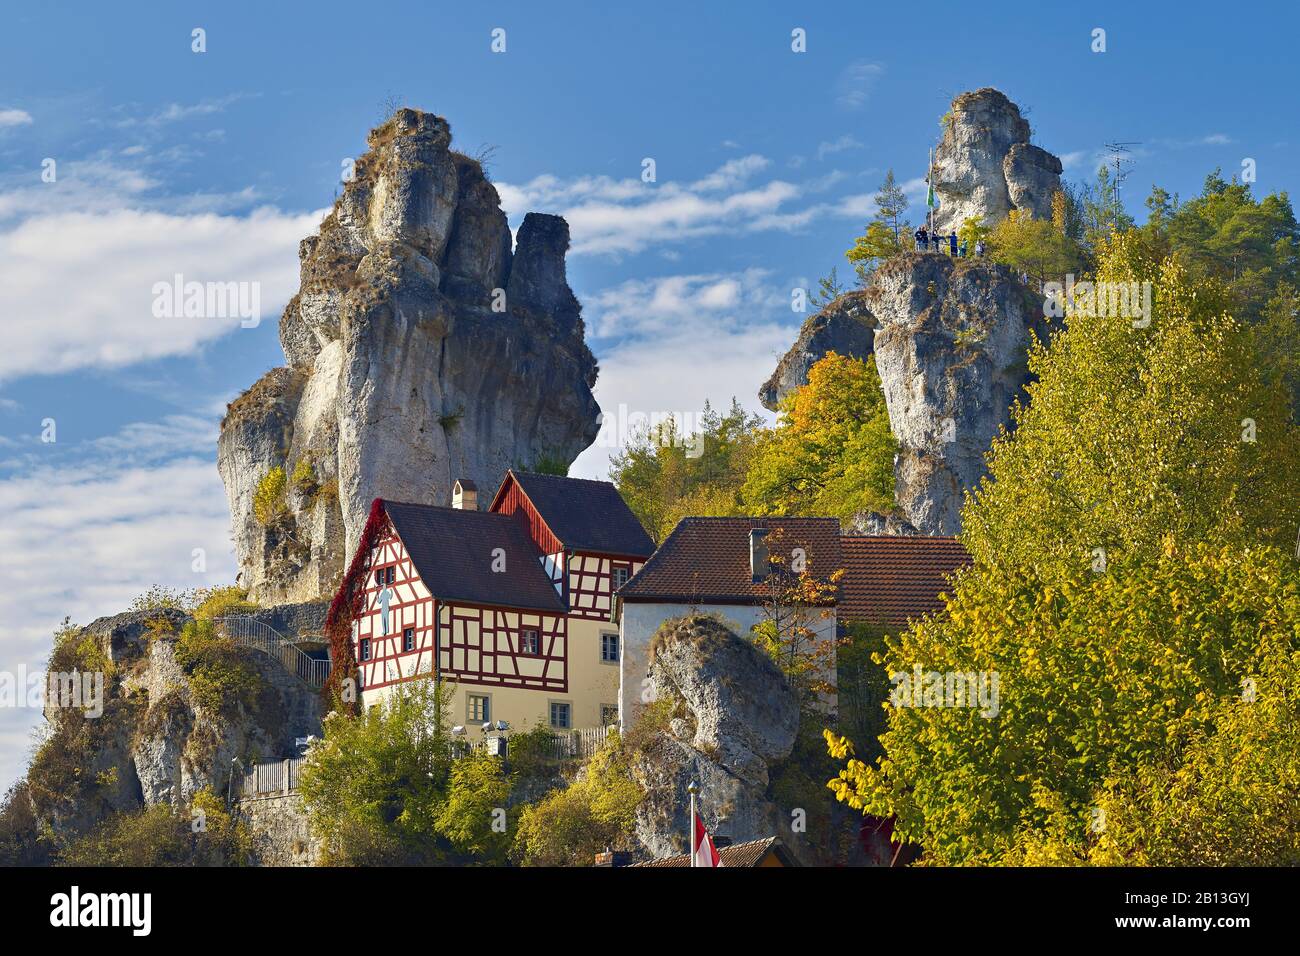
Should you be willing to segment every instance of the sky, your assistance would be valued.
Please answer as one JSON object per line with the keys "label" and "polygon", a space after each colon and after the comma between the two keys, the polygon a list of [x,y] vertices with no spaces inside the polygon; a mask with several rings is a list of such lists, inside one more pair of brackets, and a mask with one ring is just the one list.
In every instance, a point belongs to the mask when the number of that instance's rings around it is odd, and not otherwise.
{"label": "sky", "polygon": [[[489,170],[515,229],[528,210],[565,215],[572,228],[568,270],[601,371],[595,394],[607,415],[675,415],[690,424],[706,400],[760,410],[755,395],[807,315],[792,311],[792,289],[811,287],[834,267],[851,274],[843,255],[874,210],[873,196],[888,168],[907,189],[919,222],[925,159],[954,94],[996,85],[1024,109],[1038,144],[1062,157],[1068,179],[1090,180],[1108,142],[1133,142],[1123,198],[1138,220],[1152,184],[1190,198],[1215,166],[1232,175],[1253,159],[1259,195],[1299,185],[1292,43],[1300,18],[1292,5],[1256,5],[1239,14],[1218,4],[897,3],[597,4],[462,3],[167,3],[10,5],[0,31],[0,685],[42,668],[56,626],[119,612],[152,584],[185,589],[233,582],[235,570],[227,507],[214,459],[224,405],[283,359],[275,323],[297,284],[297,248],[335,199],[344,163],[365,151],[365,134],[394,102],[446,116],[460,150],[493,149]],[[258,284],[261,321],[155,317],[154,284],[174,277]],[[21,776],[41,714],[0,699],[0,788]],[[602,443],[579,457],[571,474],[606,478],[612,447]],[[204,30],[205,50],[195,52],[194,29]],[[641,180],[651,158],[656,181]]]}

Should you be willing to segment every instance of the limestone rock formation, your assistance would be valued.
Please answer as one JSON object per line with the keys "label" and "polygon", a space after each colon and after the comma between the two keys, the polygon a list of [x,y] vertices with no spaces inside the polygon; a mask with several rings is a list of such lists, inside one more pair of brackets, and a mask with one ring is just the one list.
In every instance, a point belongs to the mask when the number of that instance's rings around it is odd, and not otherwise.
{"label": "limestone rock formation", "polygon": [[1019,108],[997,89],[984,88],[956,96],[944,121],[943,137],[934,157],[933,179],[940,204],[934,216],[935,227],[944,234],[960,229],[967,218],[981,217],[985,226],[993,226],[1014,210],[1023,210],[1038,218],[1050,218],[1053,194],[1060,189],[1061,162],[1055,155],[1029,143],[1031,131]]}
{"label": "limestone rock formation", "polygon": [[278,661],[256,651],[239,649],[239,658],[255,674],[248,707],[237,701],[215,714],[194,699],[190,676],[176,657],[177,634],[189,618],[177,609],[127,612],[98,620],[64,641],[106,661],[102,713],[94,717],[81,709],[47,706],[48,741],[33,761],[28,778],[35,817],[61,837],[82,835],[108,814],[163,803],[180,808],[203,788],[224,795],[235,758],[247,765],[256,760],[274,760],[293,753],[295,738],[321,733],[320,695],[290,674]]}
{"label": "limestone rock formation", "polygon": [[652,643],[649,679],[656,698],[676,701],[674,720],[640,755],[632,768],[647,795],[637,812],[636,833],[648,852],[657,858],[684,852],[689,782],[698,782],[701,814],[712,833],[739,842],[780,834],[789,841],[782,828],[782,815],[768,799],[769,766],[791,754],[798,728],[799,710],[796,695],[776,666],[750,643],[740,638],[714,617],[696,616],[667,624]]}
{"label": "limestone rock formation", "polygon": [[796,342],[781,360],[772,375],[759,391],[760,402],[770,410],[776,411],[787,394],[807,383],[810,368],[829,352],[861,359],[872,353],[875,322],[862,291],[854,291],[838,297],[804,322]]}
{"label": "limestone rock formation", "polygon": [[[584,340],[581,313],[564,273],[569,228],[561,217],[529,213],[521,224],[515,249],[496,191],[475,160],[450,150],[451,131],[442,117],[404,108],[369,135],[369,148],[319,231],[300,245],[301,287],[281,318],[280,337],[288,365],[269,372],[229,407],[219,441],[218,465],[229,499],[241,583],[262,603],[308,600],[331,594],[361,532],[371,502],[376,496],[445,505],[454,479],[467,476],[484,489],[494,488],[507,468],[547,460],[569,463],[596,438],[599,409],[591,393],[598,367]],[[274,468],[284,468],[284,491],[254,509],[259,486]]]}
{"label": "limestone rock formation", "polygon": [[959,530],[964,491],[973,489],[985,473],[985,455],[1001,427],[1011,425],[1010,408],[1028,380],[1026,357],[1031,329],[1043,340],[1049,332],[1042,315],[1042,305],[1008,268],[981,260],[955,259],[939,255],[911,254],[895,258],[877,270],[867,294],[878,324],[873,350],[884,389],[892,433],[900,445],[895,461],[895,497],[902,519],[925,534],[956,534]]}

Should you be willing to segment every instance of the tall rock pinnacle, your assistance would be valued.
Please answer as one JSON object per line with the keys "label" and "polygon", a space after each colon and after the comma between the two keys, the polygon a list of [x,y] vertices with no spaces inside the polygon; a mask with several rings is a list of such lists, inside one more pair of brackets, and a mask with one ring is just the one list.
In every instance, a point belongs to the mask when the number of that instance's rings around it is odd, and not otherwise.
{"label": "tall rock pinnacle", "polygon": [[[568,464],[596,438],[599,409],[591,392],[598,369],[585,340],[579,304],[567,284],[564,258],[569,242],[568,225],[561,217],[529,213],[521,225],[515,249],[498,195],[477,161],[450,150],[451,132],[443,117],[403,108],[368,135],[368,150],[317,233],[300,244],[301,286],[281,317],[280,337],[288,365],[268,372],[229,407],[222,425],[217,463],[229,498],[241,582],[262,602],[304,600],[330,595],[359,537],[372,500],[378,496],[419,503],[446,504],[453,480],[464,476],[491,490],[508,467],[529,466],[543,459]],[[266,475],[284,469],[283,492]]]}

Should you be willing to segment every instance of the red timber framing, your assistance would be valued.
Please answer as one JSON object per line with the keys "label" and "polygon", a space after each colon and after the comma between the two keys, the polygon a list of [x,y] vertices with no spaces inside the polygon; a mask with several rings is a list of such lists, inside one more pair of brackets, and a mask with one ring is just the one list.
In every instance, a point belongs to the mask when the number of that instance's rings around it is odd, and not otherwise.
{"label": "red timber framing", "polygon": [[[352,649],[358,664],[361,690],[373,690],[434,671],[435,648],[439,649],[438,676],[456,683],[544,690],[568,693],[568,624],[565,615],[500,607],[480,606],[437,600],[423,584],[400,538],[390,526],[376,542],[363,572],[367,575],[362,591],[362,607],[352,626]],[[535,631],[537,654],[528,653],[524,643],[524,634]],[[388,631],[383,624],[383,591],[388,590]]]}
{"label": "red timber framing", "polygon": [[[438,615],[440,662],[443,676],[458,683],[543,690],[568,693],[568,643],[567,620],[565,615],[446,602],[439,605]],[[528,643],[534,644],[536,653],[530,653]]]}
{"label": "red timber framing", "polygon": [[575,552],[569,557],[569,613],[572,617],[610,622],[611,614],[614,570],[621,569],[626,572],[625,580],[640,569],[645,559],[627,556],[609,555]]}
{"label": "red timber framing", "polygon": [[[364,584],[362,610],[353,623],[353,648],[361,678],[362,690],[374,689],[433,670],[436,603],[421,581],[400,539],[391,529],[375,543],[366,570],[367,578]],[[388,628],[384,631],[382,594],[388,589]],[[362,641],[368,641],[368,657],[363,654]],[[407,651],[408,631],[412,648]]]}

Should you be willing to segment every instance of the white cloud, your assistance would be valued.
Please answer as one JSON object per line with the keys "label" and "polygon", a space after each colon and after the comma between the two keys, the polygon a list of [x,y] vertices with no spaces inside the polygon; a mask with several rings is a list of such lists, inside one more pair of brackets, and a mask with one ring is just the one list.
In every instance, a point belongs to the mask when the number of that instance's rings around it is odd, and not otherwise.
{"label": "white cloud", "polygon": [[605,418],[600,438],[575,461],[570,474],[582,477],[607,477],[609,462],[640,417],[674,417],[691,431],[707,399],[716,408],[726,409],[734,396],[743,406],[771,418],[757,403],[757,391],[793,340],[803,317],[790,310],[792,282],[776,282],[767,270],[755,268],[733,273],[706,273],[634,279],[584,297],[584,311],[593,327],[601,369],[595,392]]}
{"label": "white cloud", "polygon": [[857,110],[866,104],[877,81],[886,71],[882,64],[860,60],[848,65],[841,73],[836,84],[836,103],[842,108],[848,110]]}
{"label": "white cloud", "polygon": [[863,148],[863,144],[854,137],[846,134],[833,141],[824,141],[819,143],[816,152],[818,161],[824,160],[826,156],[849,150]]}
{"label": "white cloud", "polygon": [[584,316],[594,339],[670,334],[684,327],[717,324],[720,319],[733,320],[771,312],[783,302],[789,304],[789,292],[773,289],[767,282],[768,270],[750,269],[743,272],[677,275],[643,279],[629,279],[618,285],[584,297]]}
{"label": "white cloud", "polygon": [[505,211],[515,220],[531,209],[561,213],[570,223],[573,255],[636,253],[650,246],[724,234],[740,234],[772,230],[797,230],[826,209],[819,206],[810,211],[790,211],[790,206],[813,189],[779,179],[751,185],[750,181],[771,163],[766,157],[752,155],[727,162],[707,176],[685,184],[670,181],[651,185],[632,178],[617,180],[603,176],[584,176],[566,180],[547,174],[520,185],[497,184]]}
{"label": "white cloud", "polygon": [[[154,455],[188,444],[179,438],[186,423],[174,421],[134,425],[113,436],[68,452],[74,460],[54,459],[10,474],[0,486],[0,606],[6,625],[0,648],[0,671],[41,670],[49,653],[52,633],[65,616],[83,625],[98,617],[125,611],[131,600],[154,584],[184,589],[233,582],[235,572],[226,502],[211,454],[211,422],[199,423],[189,444],[207,443],[204,458],[191,455],[144,464],[126,463],[109,450],[144,438],[143,456],[150,456],[149,435],[171,434],[169,442],[152,448]],[[31,731],[42,721],[38,709],[0,707],[0,788],[5,788],[25,770]],[[192,571],[194,548],[206,551],[206,573]],[[50,456],[62,446],[46,446]]]}
{"label": "white cloud", "polygon": [[319,224],[320,214],[291,214],[263,207],[244,217],[205,213],[182,214],[120,209],[100,212],[59,212],[29,217],[0,236],[0,310],[5,316],[5,347],[0,353],[0,380],[28,374],[64,372],[80,368],[124,366],[142,360],[192,353],[201,345],[240,327],[240,318],[156,318],[152,311],[154,285],[182,274],[185,281],[258,283],[262,320],[275,321],[277,311],[292,295],[298,283],[297,243]]}
{"label": "white cloud", "polygon": [[27,125],[31,125],[34,121],[32,116],[24,110],[13,108],[7,109],[0,109],[0,129]]}

